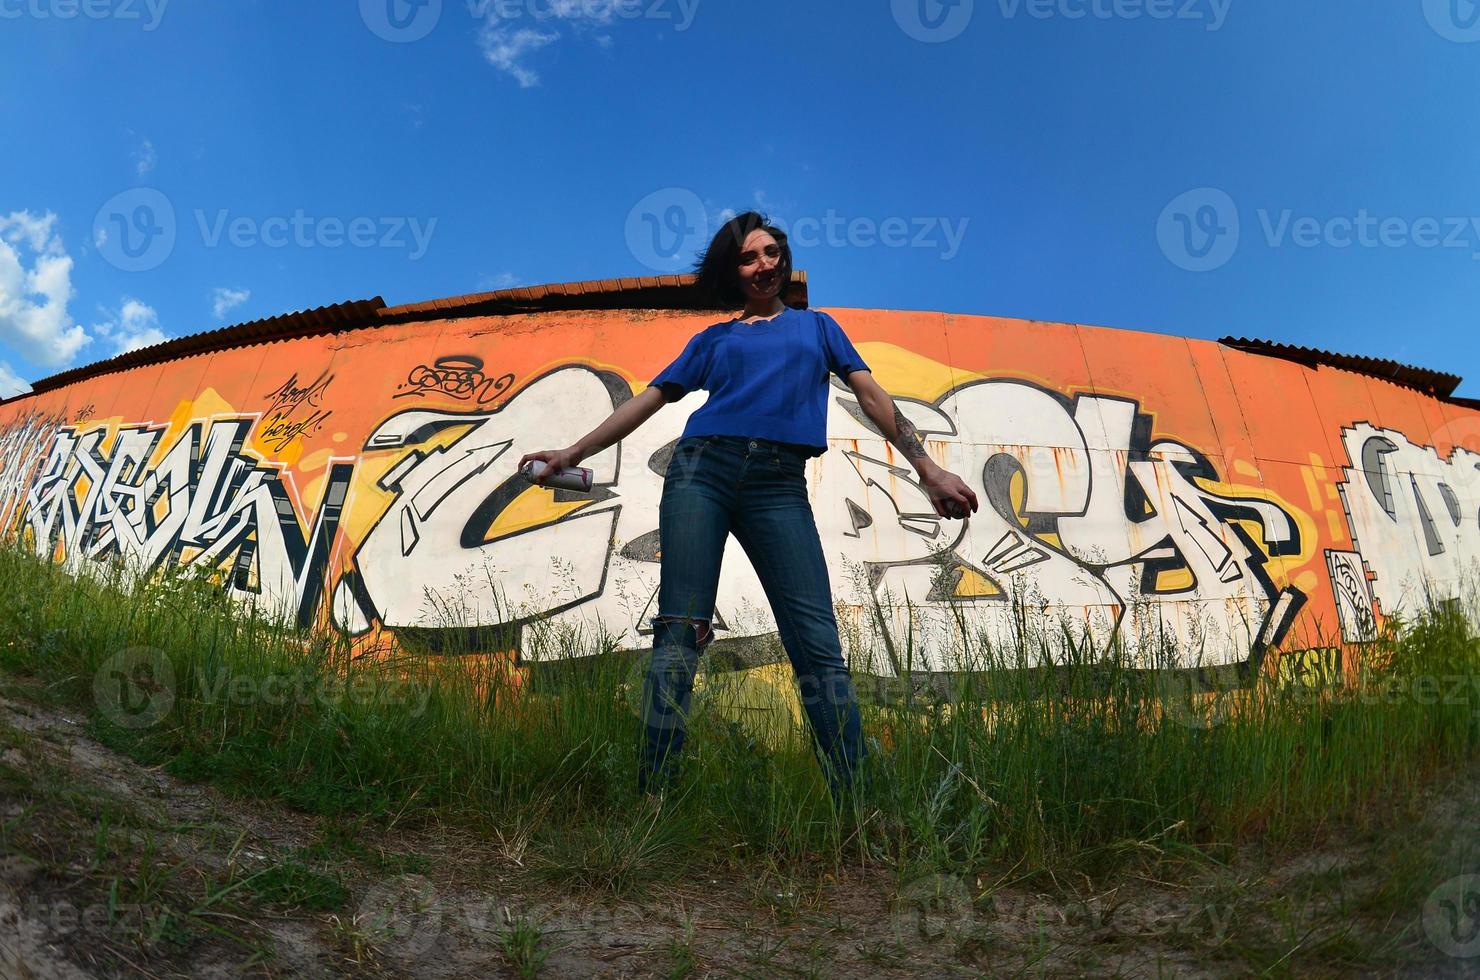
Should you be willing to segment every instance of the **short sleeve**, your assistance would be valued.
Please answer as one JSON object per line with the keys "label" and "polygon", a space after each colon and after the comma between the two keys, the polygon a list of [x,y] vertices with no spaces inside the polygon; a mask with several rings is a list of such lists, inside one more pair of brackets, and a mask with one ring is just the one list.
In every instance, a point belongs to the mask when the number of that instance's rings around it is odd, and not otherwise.
{"label": "short sleeve", "polygon": [[821,311],[815,311],[820,322],[822,343],[829,371],[845,381],[850,372],[860,370],[872,371],[855,348],[838,323],[831,315]]}
{"label": "short sleeve", "polygon": [[678,357],[659,373],[649,384],[653,387],[661,386],[666,402],[677,401],[690,391],[704,388],[707,382],[709,365],[709,331],[707,330],[693,336]]}

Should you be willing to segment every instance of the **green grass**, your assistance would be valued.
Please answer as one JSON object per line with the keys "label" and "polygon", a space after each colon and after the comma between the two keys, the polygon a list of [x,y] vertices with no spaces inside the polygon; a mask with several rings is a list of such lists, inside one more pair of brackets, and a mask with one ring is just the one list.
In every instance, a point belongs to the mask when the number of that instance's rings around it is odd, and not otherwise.
{"label": "green grass", "polygon": [[[757,737],[715,702],[693,718],[680,790],[654,808],[635,789],[639,724],[632,706],[633,655],[615,652],[609,638],[561,637],[567,652],[587,655],[576,664],[536,668],[521,687],[482,659],[444,655],[355,660],[342,637],[287,629],[190,575],[167,574],[133,585],[103,565],[81,578],[8,544],[0,547],[0,671],[87,713],[96,738],[178,776],[378,828],[453,821],[483,835],[542,875],[580,888],[624,895],[707,868],[772,867],[800,877],[848,867],[884,866],[906,881],[939,872],[970,879],[976,868],[1011,866],[1019,880],[1055,881],[1064,871],[1099,875],[1145,861],[1220,860],[1245,841],[1284,842],[1321,834],[1333,818],[1385,807],[1474,758],[1480,742],[1480,655],[1468,621],[1442,604],[1372,647],[1368,665],[1339,691],[1291,693],[1260,681],[1234,694],[1210,726],[1205,702],[1166,690],[1167,673],[1132,670],[1115,650],[1107,660],[1072,648],[1042,668],[975,644],[962,652],[972,671],[953,675],[949,698],[912,691],[887,702],[866,698],[865,732],[877,742],[867,791],[841,816],[834,814],[815,760],[799,732],[778,741]],[[283,904],[319,908],[342,900],[331,881],[285,869],[271,884]],[[121,666],[130,671],[132,699],[115,712],[94,681]],[[173,698],[152,724],[136,725],[147,697]],[[893,639],[900,663],[910,663],[912,637]],[[1439,698],[1427,697],[1424,678],[1442,678]]]}
{"label": "green grass", "polygon": [[18,810],[10,819],[0,819],[0,856],[34,867],[35,875],[20,892],[28,915],[42,923],[58,924],[61,929],[85,928],[86,942],[72,936],[77,960],[105,975],[125,975],[138,958],[180,958],[209,943],[230,946],[243,965],[270,957],[270,941],[252,921],[261,904],[241,901],[249,896],[232,872],[204,872],[169,849],[175,829],[162,824],[133,800],[77,778],[72,769],[53,759],[37,740],[0,722],[0,739],[18,754],[0,762],[0,794]]}
{"label": "green grass", "polygon": [[517,917],[509,920],[498,932],[500,946],[509,963],[521,977],[530,980],[538,975],[553,950],[548,944],[542,927],[529,917]]}

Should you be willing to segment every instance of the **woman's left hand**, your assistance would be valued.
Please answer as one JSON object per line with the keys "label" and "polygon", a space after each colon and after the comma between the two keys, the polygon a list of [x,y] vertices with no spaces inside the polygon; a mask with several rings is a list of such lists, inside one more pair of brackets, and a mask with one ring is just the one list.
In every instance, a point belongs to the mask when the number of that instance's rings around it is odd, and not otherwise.
{"label": "woman's left hand", "polygon": [[921,485],[929,498],[938,516],[963,520],[978,509],[978,497],[960,477],[945,469],[937,467],[930,475],[921,479]]}

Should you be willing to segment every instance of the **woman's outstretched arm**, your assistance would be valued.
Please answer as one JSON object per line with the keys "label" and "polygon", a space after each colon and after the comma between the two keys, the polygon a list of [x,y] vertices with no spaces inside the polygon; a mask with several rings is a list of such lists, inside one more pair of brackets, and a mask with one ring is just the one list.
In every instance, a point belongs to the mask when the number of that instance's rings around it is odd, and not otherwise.
{"label": "woman's outstretched arm", "polygon": [[595,428],[567,448],[556,450],[549,450],[527,453],[519,460],[518,466],[522,468],[525,462],[537,458],[551,467],[547,475],[565,467],[578,465],[582,460],[611,446],[639,427],[665,404],[665,396],[659,387],[649,387],[622,404]]}
{"label": "woman's outstretched arm", "polygon": [[936,464],[926,451],[922,438],[915,426],[902,414],[892,397],[874,380],[871,370],[857,370],[849,373],[846,380],[856,395],[863,411],[888,441],[897,448],[916,470],[921,485],[939,516],[963,518],[978,509],[977,496],[961,478]]}

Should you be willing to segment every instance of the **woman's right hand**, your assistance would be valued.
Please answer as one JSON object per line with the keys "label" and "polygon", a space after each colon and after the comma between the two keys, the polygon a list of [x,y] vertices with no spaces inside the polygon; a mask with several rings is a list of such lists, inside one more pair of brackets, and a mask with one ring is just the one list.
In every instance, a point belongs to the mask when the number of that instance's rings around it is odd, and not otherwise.
{"label": "woman's right hand", "polygon": [[558,450],[550,450],[528,453],[521,457],[518,464],[518,469],[522,469],[529,460],[540,460],[548,467],[541,476],[532,481],[538,485],[543,485],[544,479],[554,473],[566,468],[578,465],[583,456],[575,447],[568,447]]}

